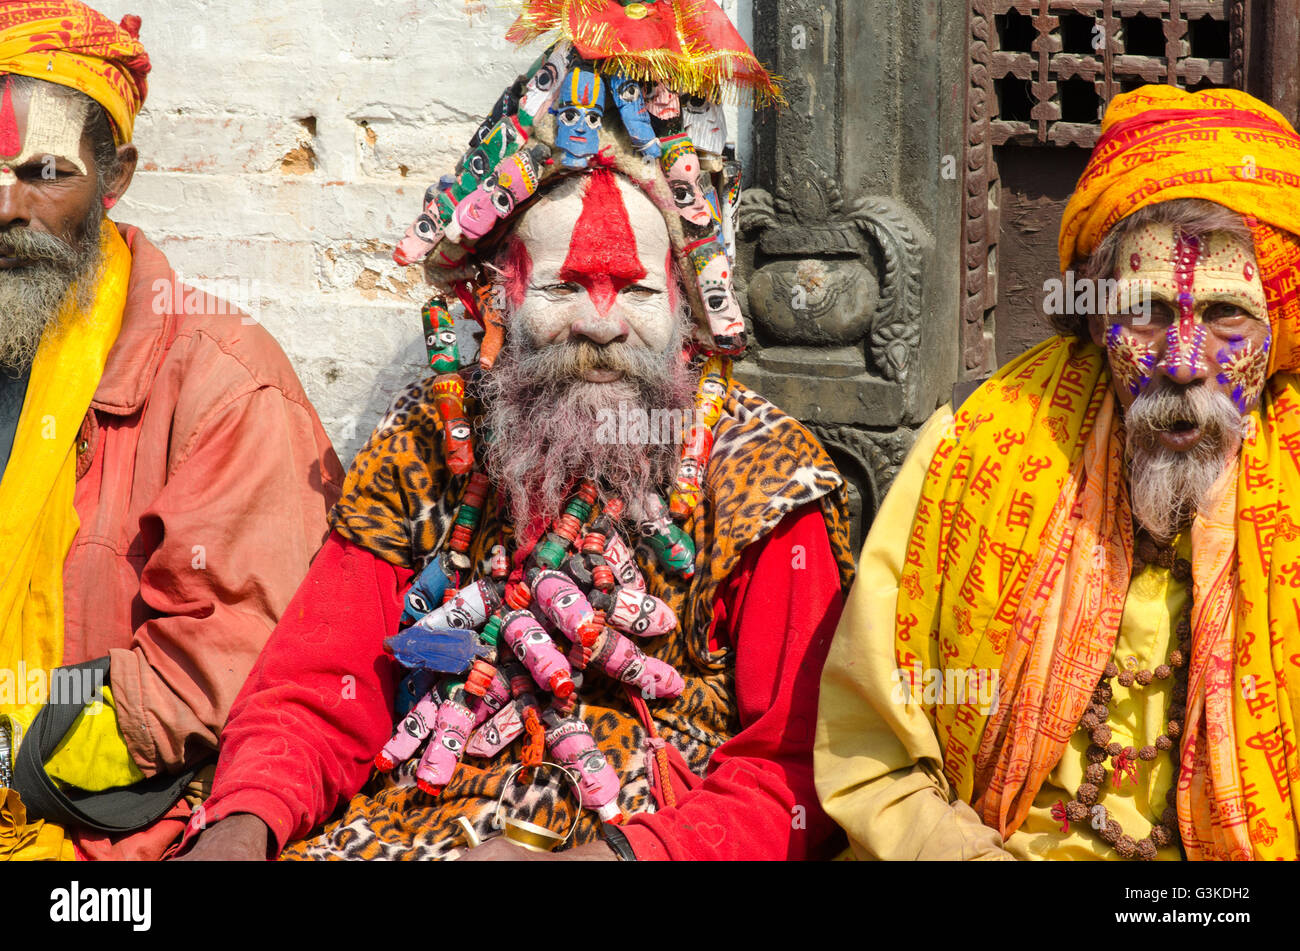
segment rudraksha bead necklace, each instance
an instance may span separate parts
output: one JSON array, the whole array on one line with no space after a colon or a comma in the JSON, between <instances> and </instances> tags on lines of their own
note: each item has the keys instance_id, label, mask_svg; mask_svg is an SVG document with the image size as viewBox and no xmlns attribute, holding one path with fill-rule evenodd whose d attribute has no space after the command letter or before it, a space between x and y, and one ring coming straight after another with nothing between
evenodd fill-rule
<instances>
[{"instance_id":1,"label":"rudraksha bead necklace","mask_svg":"<svg viewBox=\"0 0 1300 951\"><path fill-rule=\"evenodd\" d=\"M1175 627L1177 646L1170 651L1167 662L1153 669L1123 670L1112 660L1108 661L1078 727L1090 737L1084 780L1071 803L1059 802L1052 810L1054 818L1067 822L1089 823L1122 859L1154 860L1159 848L1180 842L1176 804L1177 778L1180 767L1180 746L1187 699L1187 671L1191 653L1191 627L1192 607L1190 595L1187 609ZM1174 763L1175 782L1167 794L1166 805L1159 820L1154 823L1148 836L1135 841L1098 801L1108 776L1107 762L1113 763L1109 776L1116 788L1126 777L1136 783L1139 762L1153 762L1160 752L1169 752ZM1128 688L1145 686L1172 677L1174 681L1169 718L1164 732L1151 744L1136 750L1114 741L1108 721L1113 694L1112 679ZM1134 578L1150 564L1168 569L1176 582L1191 583L1191 563L1177 556L1172 545L1159 545L1144 531L1139 531L1134 551L1133 572Z\"/></svg>"}]
</instances>

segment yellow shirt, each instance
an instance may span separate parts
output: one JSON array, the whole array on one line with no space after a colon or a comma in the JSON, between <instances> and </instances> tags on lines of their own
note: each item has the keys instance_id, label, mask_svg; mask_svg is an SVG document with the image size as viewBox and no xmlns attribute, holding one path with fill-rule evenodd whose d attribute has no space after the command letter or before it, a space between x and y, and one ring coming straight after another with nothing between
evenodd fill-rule
<instances>
[{"instance_id":1,"label":"yellow shirt","mask_svg":"<svg viewBox=\"0 0 1300 951\"><path fill-rule=\"evenodd\" d=\"M862 859L1071 859L1114 858L1115 853L1086 822L1072 823L1067 834L1050 814L1054 803L1073 800L1086 766L1087 737L1078 731L1036 798L1025 823L1005 842L964 802L956 801L942 771L942 755L934 729L921 707L900 696L895 653L895 610L908 537L929 462L953 416L946 406L925 424L874 521L860 559L857 578L836 633L823 674L815 751L815 780L824 809L847 831L854 854ZM1174 624L1186 609L1188 590L1164 569L1149 565L1130 585L1113 659L1121 667L1153 669L1167 660ZM1138 761L1137 782L1117 788L1109 778L1097 800L1131 837L1141 840L1162 812L1175 775L1170 753L1162 752L1151 762ZM1154 744L1167 722L1173 678L1127 689L1114 680L1110 719L1114 741L1137 748ZM1179 859L1178 847L1165 847L1157 858ZM1183 539L1180 554L1188 558L1189 544Z\"/></svg>"}]
</instances>

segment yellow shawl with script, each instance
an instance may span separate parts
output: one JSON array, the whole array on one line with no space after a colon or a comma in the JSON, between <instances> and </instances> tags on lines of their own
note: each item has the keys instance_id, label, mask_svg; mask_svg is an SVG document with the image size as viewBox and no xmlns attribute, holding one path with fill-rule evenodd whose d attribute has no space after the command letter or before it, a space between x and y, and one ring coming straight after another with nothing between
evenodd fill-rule
<instances>
[{"instance_id":1,"label":"yellow shawl with script","mask_svg":"<svg viewBox=\"0 0 1300 951\"><path fill-rule=\"evenodd\" d=\"M1189 858L1297 858L1300 836L1295 818L1300 775L1295 726L1300 707L1300 509L1300 389L1300 144L1300 138L1276 111L1241 92L1221 89L1191 94L1169 87L1147 86L1112 101L1096 148L1063 217L1060 250L1063 270L1089 254L1114 223L1142 206L1186 196L1214 200L1242 214L1252 231L1272 330L1271 375L1236 464L1226 470L1192 526L1193 642L1177 801L1181 838ZM1004 368L966 402L932 461L913 526L898 605L897 651L900 667L991 668L999 672L999 706L986 717L970 705L932 708L949 779L989 825L1008 835L1018 827L1076 727L1115 642L1129 579L1133 542L1122 456L1122 433L1103 353L1095 346L1054 338Z\"/></svg>"}]
</instances>

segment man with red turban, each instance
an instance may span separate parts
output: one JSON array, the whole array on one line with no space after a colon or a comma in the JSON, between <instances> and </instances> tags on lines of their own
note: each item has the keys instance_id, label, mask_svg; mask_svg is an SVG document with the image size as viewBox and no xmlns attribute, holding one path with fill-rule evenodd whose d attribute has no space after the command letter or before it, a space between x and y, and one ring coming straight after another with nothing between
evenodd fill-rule
<instances>
[{"instance_id":1,"label":"man with red turban","mask_svg":"<svg viewBox=\"0 0 1300 951\"><path fill-rule=\"evenodd\" d=\"M232 699L326 533L325 517L342 481L339 463L286 357L263 329L220 301L180 285L161 253L134 227L112 223L106 216L129 186L138 160L131 129L146 96L149 59L139 40L140 18L128 16L118 25L75 0L41 0L0 6L0 535L0 858L160 857L179 834L205 781L198 768L213 757Z\"/></svg>"},{"instance_id":2,"label":"man with red turban","mask_svg":"<svg viewBox=\"0 0 1300 951\"><path fill-rule=\"evenodd\" d=\"M1083 858L1296 859L1300 840L1296 809L1300 778L1295 728L1300 706L1300 512L1291 514L1300 492L1300 270L1300 138L1276 111L1240 92L1147 86L1112 101L1097 146L1064 215L1059 244L1062 271L1081 270L1097 305L1083 316L1057 321L1060 334L1004 367L956 410L945 407L927 424L874 524L822 681L816 756L818 794L862 858Z\"/></svg>"}]
</instances>

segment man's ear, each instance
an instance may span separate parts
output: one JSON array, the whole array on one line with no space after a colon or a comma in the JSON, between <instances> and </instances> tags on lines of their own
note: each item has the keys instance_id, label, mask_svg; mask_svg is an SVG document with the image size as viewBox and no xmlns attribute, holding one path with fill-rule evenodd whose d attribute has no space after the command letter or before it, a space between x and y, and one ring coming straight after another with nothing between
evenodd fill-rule
<instances>
[{"instance_id":1,"label":"man's ear","mask_svg":"<svg viewBox=\"0 0 1300 951\"><path fill-rule=\"evenodd\" d=\"M138 162L138 152L133 144L128 143L117 148L117 171L108 184L108 190L104 196L106 201L111 200L114 204L120 200L132 181Z\"/></svg>"}]
</instances>

